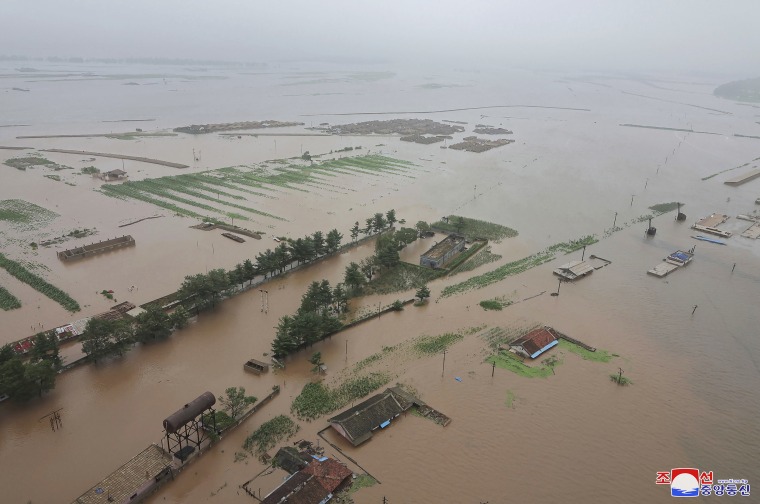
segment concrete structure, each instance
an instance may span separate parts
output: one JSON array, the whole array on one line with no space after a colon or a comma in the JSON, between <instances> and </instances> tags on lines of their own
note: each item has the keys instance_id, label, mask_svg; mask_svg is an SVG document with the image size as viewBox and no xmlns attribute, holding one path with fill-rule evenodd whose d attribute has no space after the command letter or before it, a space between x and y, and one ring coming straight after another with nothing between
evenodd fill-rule
<instances>
[{"instance_id":1,"label":"concrete structure","mask_svg":"<svg viewBox=\"0 0 760 504\"><path fill-rule=\"evenodd\" d=\"M120 248L135 245L135 239L130 235L126 235L121 237L111 239L91 244L62 251L57 254L59 259L64 261L69 260L87 257Z\"/></svg>"},{"instance_id":2,"label":"concrete structure","mask_svg":"<svg viewBox=\"0 0 760 504\"><path fill-rule=\"evenodd\" d=\"M465 240L462 236L451 234L443 240L435 245L426 252L420 256L420 265L435 268L441 268L458 253L464 249L465 245Z\"/></svg>"},{"instance_id":3,"label":"concrete structure","mask_svg":"<svg viewBox=\"0 0 760 504\"><path fill-rule=\"evenodd\" d=\"M760 169L756 169L744 174L725 181L724 184L734 186L738 186L745 183L750 181L760 176Z\"/></svg>"},{"instance_id":4,"label":"concrete structure","mask_svg":"<svg viewBox=\"0 0 760 504\"><path fill-rule=\"evenodd\" d=\"M593 266L587 262L583 261L572 261L561 266L553 271L554 274L571 281L590 274L594 272Z\"/></svg>"},{"instance_id":5,"label":"concrete structure","mask_svg":"<svg viewBox=\"0 0 760 504\"><path fill-rule=\"evenodd\" d=\"M107 182L112 181L117 181L124 180L128 177L127 173L123 170L119 169L115 169L110 171L101 173L100 176L101 179Z\"/></svg>"},{"instance_id":6,"label":"concrete structure","mask_svg":"<svg viewBox=\"0 0 760 504\"><path fill-rule=\"evenodd\" d=\"M678 265L666 262L662 262L651 269L647 271L648 274L662 278L666 276L677 269L678 269Z\"/></svg>"},{"instance_id":7,"label":"concrete structure","mask_svg":"<svg viewBox=\"0 0 760 504\"><path fill-rule=\"evenodd\" d=\"M542 327L533 330L522 336L510 343L510 351L529 358L534 359L549 349L558 344L558 340L552 332L547 327Z\"/></svg>"},{"instance_id":8,"label":"concrete structure","mask_svg":"<svg viewBox=\"0 0 760 504\"><path fill-rule=\"evenodd\" d=\"M718 229L717 226L726 222L729 218L729 216L721 214L715 214L715 213L700 220L692 226L692 229L726 238L730 237L733 233Z\"/></svg>"}]
</instances>

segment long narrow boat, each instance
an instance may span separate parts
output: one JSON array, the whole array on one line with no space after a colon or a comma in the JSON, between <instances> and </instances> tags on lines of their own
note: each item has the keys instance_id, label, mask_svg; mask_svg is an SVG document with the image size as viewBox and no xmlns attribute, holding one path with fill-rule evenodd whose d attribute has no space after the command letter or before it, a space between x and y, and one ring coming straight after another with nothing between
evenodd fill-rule
<instances>
[{"instance_id":1,"label":"long narrow boat","mask_svg":"<svg viewBox=\"0 0 760 504\"><path fill-rule=\"evenodd\" d=\"M707 237L700 235L696 235L698 236L692 236L692 238L699 240L722 245L727 245L726 241L722 241Z\"/></svg>"}]
</instances>

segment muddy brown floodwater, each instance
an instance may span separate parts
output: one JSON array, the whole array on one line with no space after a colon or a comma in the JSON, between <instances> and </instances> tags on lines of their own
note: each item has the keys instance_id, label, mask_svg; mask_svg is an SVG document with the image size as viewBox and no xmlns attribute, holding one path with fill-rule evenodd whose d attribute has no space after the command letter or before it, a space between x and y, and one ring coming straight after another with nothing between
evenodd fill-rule
<instances>
[{"instance_id":1,"label":"muddy brown floodwater","mask_svg":"<svg viewBox=\"0 0 760 504\"><path fill-rule=\"evenodd\" d=\"M37 99L23 106L0 97L9 124L34 124L0 129L0 145L21 145L18 135L110 131L102 122L128 110L132 117L156 117L156 129L187 124L272 119L297 121L301 114L381 110L464 109L425 117L509 127L516 143L477 154L401 142L395 137L166 137L124 141L101 138L34 139L33 147L85 150L157 158L191 165L186 173L359 146L417 164L409 176L387 174L331 177L329 186L309 185L306 192L278 187L265 189L270 198L248 195L245 204L288 220L254 216L242 226L264 232L263 239L238 244L217 234L188 228L196 222L141 202L116 200L97 192L101 182L65 170L57 173L76 186L45 179L45 168L0 170L0 199L22 199L61 214L44 229L23 231L0 220L4 255L37 264L37 271L79 301L83 312L72 315L0 270L0 283L23 301L22 309L0 313L1 343L27 336L35 323L50 327L103 311L113 304L96 292L112 288L118 300L140 304L175 290L185 275L233 265L276 245L271 236L296 236L337 227L347 240L352 223L392 208L410 223L456 213L517 228L521 235L491 246L502 260L431 283L431 302L361 324L288 358L286 368L255 377L241 368L247 358L266 359L279 317L294 312L306 287L314 280L341 281L346 264L372 254L371 242L267 284L269 312L261 312L258 289L234 296L161 344L137 346L122 358L78 368L59 376L54 390L29 404L0 403L0 451L3 503L69 502L162 435L161 420L205 390L217 395L236 385L261 398L278 384L283 392L148 500L155 503L255 502L238 487L265 467L252 457L234 462L245 437L264 421L290 411L291 401L313 377L307 357L320 350L332 384L364 358L412 338L479 326L515 329L541 323L618 356L608 363L591 362L558 347L549 351L563 361L548 378L525 378L485 363L488 345L477 333L468 335L442 355L420 358L402 354L380 360L373 367L418 390L423 400L453 419L446 428L408 414L356 449L328 433L328 437L382 483L353 494L357 504L389 503L622 502L668 502L668 489L654 484L656 472L683 466L715 471L716 477L758 480L760 351L756 302L760 288L760 245L735 235L726 247L693 241L689 223L709 213L752 213L757 186L726 187L722 177L700 178L757 158L757 141L729 136L731 131L756 131L750 109L711 97L711 83L673 83L678 90L653 90L636 81L609 78L602 87L574 80L572 93L552 75L518 73L483 77L475 87L408 91L407 76L380 84L345 82L302 85L298 97L275 76L229 75L229 80L174 84L185 93L170 93L162 87L131 87L116 109L76 112L87 96L116 100L113 89L101 82L59 83L72 92L67 122L45 115L56 93L55 83L38 84ZM550 270L581 255L580 251L480 289L442 298L443 288L559 242L592 234L601 240L585 250L613 263L550 296L559 285ZM137 246L70 264L58 262L55 252L80 240L31 251L28 242L83 227L99 230L84 243L128 233L136 238ZM645 223L633 223L652 203L684 201L687 223L676 223L672 212L656 218L657 236L644 238ZM662 280L645 274L668 253L697 245L694 262ZM49 153L48 159L77 168L94 164L104 170L121 167L119 160L103 159L85 163L77 156ZM363 297L351 302L354 312L367 312L413 292ZM463 110L477 102L505 104L506 96L518 103L574 108ZM133 180L181 173L173 168L136 164L126 166ZM714 135L619 127L626 122L720 132ZM484 311L477 303L502 295L517 302L501 311ZM299 422L298 438L313 440L327 422ZM247 84L269 99L258 112L244 101ZM62 407L63 428L53 433L41 416ZM634 385L617 388L608 377L621 368ZM213 101L207 114L183 107L201 97ZM402 255L411 262L429 243L415 244ZM278 482L278 473L260 481L264 495ZM157 214L165 216L120 229L119 224ZM718 115L685 103L732 112ZM621 230L604 238L614 219ZM666 103L623 91L659 96ZM0 151L0 162L19 153ZM64 349L65 356L79 352L74 344ZM727 229L742 231L733 218ZM345 458L328 446L327 455ZM194 164L192 150L204 153ZM456 133L454 142L472 133ZM315 123L335 120L316 116Z\"/></svg>"}]
</instances>

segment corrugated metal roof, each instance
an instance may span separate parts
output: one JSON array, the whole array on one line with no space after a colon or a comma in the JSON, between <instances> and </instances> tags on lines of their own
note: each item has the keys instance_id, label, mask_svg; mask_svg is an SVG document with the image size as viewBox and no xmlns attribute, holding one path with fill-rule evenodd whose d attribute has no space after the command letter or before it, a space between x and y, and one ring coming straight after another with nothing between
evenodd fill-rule
<instances>
[{"instance_id":1,"label":"corrugated metal roof","mask_svg":"<svg viewBox=\"0 0 760 504\"><path fill-rule=\"evenodd\" d=\"M521 346L531 356L540 354L543 351L552 346L552 342L556 344L557 339L547 328L543 327L533 330L514 341L509 346Z\"/></svg>"}]
</instances>

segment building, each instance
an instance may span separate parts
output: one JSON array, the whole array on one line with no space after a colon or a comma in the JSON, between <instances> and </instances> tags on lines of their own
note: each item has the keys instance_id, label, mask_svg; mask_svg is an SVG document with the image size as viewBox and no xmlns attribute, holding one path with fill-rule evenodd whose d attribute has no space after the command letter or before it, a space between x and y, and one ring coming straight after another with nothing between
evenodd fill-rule
<instances>
[{"instance_id":1,"label":"building","mask_svg":"<svg viewBox=\"0 0 760 504\"><path fill-rule=\"evenodd\" d=\"M326 457L318 458L313 457L306 467L294 473L279 486L267 495L260 503L265 504L324 504L331 500L335 492L345 487L351 479L353 472L344 465L335 460Z\"/></svg>"},{"instance_id":2,"label":"building","mask_svg":"<svg viewBox=\"0 0 760 504\"><path fill-rule=\"evenodd\" d=\"M549 349L558 344L558 339L547 327L542 327L533 330L510 343L510 350L518 354L529 358L534 359Z\"/></svg>"},{"instance_id":3,"label":"building","mask_svg":"<svg viewBox=\"0 0 760 504\"><path fill-rule=\"evenodd\" d=\"M420 256L420 265L435 268L441 268L457 254L465 249L465 240L462 236L451 234L443 240L435 245L426 252Z\"/></svg>"},{"instance_id":4,"label":"building","mask_svg":"<svg viewBox=\"0 0 760 504\"><path fill-rule=\"evenodd\" d=\"M554 274L571 281L590 274L594 272L593 266L587 262L583 261L572 261L561 266L553 271Z\"/></svg>"},{"instance_id":5,"label":"building","mask_svg":"<svg viewBox=\"0 0 760 504\"><path fill-rule=\"evenodd\" d=\"M349 441L353 446L357 446L371 438L374 429L387 427L394 418L411 407L412 404L398 397L389 389L384 392L373 396L359 404L328 420L332 428Z\"/></svg>"},{"instance_id":6,"label":"building","mask_svg":"<svg viewBox=\"0 0 760 504\"><path fill-rule=\"evenodd\" d=\"M100 176L101 179L105 181L114 181L125 180L127 177L127 173L123 170L119 169L115 169L110 171L102 173Z\"/></svg>"}]
</instances>

